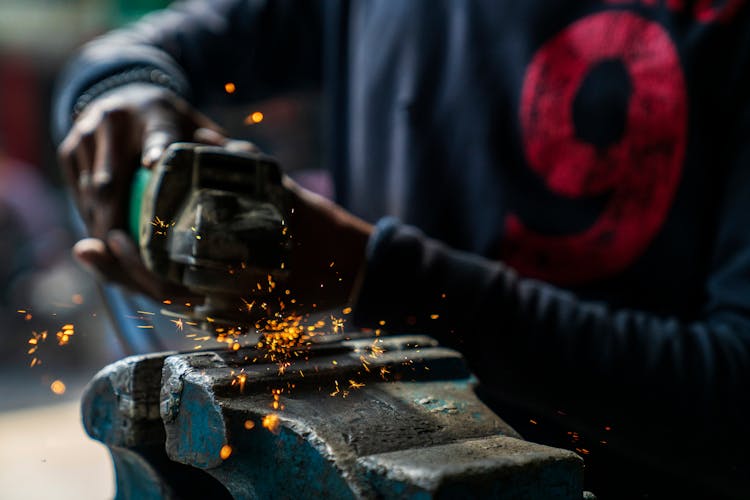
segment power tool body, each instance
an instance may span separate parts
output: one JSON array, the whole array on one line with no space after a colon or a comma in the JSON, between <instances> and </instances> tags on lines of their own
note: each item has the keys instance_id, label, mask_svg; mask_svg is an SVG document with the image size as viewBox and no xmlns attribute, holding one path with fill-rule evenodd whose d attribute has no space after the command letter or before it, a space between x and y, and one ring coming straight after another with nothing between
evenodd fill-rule
<instances>
[{"instance_id":1,"label":"power tool body","mask_svg":"<svg viewBox=\"0 0 750 500\"><path fill-rule=\"evenodd\" d=\"M257 320L260 307L253 311L251 304L266 301L276 293L276 283L284 283L289 272L290 235L287 230L288 199L281 182L282 174L278 163L269 156L242 152L231 152L223 148L189 143L172 144L152 170L142 169L135 175L131 198L130 231L138 243L142 259L148 269L161 278L185 286L203 303L173 304L165 313L177 315L204 325L250 326Z\"/></svg>"}]
</instances>

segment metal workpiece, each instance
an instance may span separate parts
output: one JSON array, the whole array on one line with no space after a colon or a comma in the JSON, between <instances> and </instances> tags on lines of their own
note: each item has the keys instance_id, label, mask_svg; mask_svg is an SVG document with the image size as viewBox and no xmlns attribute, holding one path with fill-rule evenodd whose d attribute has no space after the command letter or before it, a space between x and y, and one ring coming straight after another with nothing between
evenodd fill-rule
<instances>
[{"instance_id":1,"label":"metal workpiece","mask_svg":"<svg viewBox=\"0 0 750 500\"><path fill-rule=\"evenodd\" d=\"M148 358L153 363L164 363L159 385L150 384L148 415L158 407L164 434L161 447L169 461L190 471L189 476L212 478L212 485L235 498L380 498L534 498L557 499L582 497L582 459L571 452L527 442L479 400L474 392L475 381L458 352L438 346L431 338L418 335L321 342L300 353L289 366L263 360L262 353L253 348L165 355ZM111 400L87 398L83 413L94 414L98 404L110 405L113 412L119 411ZM147 360L130 358L110 368L116 371ZM185 474L159 476L167 485L186 480ZM93 438L104 434L89 430ZM118 418L129 419L132 412Z\"/></svg>"}]
</instances>

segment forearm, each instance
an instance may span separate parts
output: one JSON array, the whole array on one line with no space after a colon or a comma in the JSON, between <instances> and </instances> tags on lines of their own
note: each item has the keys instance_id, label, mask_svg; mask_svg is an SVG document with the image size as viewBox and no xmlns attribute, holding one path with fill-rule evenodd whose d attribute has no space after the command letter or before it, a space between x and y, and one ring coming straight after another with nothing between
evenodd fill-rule
<instances>
[{"instance_id":1,"label":"forearm","mask_svg":"<svg viewBox=\"0 0 750 500\"><path fill-rule=\"evenodd\" d=\"M318 84L320 70L322 21L319 2L217 0L180 2L166 10L152 14L131 26L110 33L87 44L68 65L59 82L55 99L54 133L59 142L69 129L75 112L74 107L84 93L103 80L142 68L159 70L156 79L145 78L150 83L159 84L159 80L197 106L224 92L224 83L233 81L237 90L233 98L240 102L291 86Z\"/></svg>"},{"instance_id":2,"label":"forearm","mask_svg":"<svg viewBox=\"0 0 750 500\"><path fill-rule=\"evenodd\" d=\"M747 379L750 374L750 329L745 318L737 316L712 316L701 321L687 322L633 310L612 310L606 304L580 300L574 294L538 281L521 278L508 266L449 248L408 227L381 223L370 245L368 269L355 310L355 320L359 325L396 331L413 330L434 334L442 343L461 350L483 382L501 387L512 379L542 384L532 397L550 411L567 401L590 401L645 418L651 415L685 415L691 421L710 421L717 418L739 422L748 407Z\"/></svg>"}]
</instances>

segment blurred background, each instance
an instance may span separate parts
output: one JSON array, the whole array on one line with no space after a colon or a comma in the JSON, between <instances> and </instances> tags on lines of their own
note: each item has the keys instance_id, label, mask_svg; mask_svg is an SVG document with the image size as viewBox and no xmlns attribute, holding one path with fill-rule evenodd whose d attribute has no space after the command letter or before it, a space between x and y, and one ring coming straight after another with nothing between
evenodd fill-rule
<instances>
[{"instance_id":1,"label":"blurred background","mask_svg":"<svg viewBox=\"0 0 750 500\"><path fill-rule=\"evenodd\" d=\"M162 349L188 349L196 347L158 313L158 306L111 290L105 291L70 258L70 247L83 232L65 192L49 131L50 101L56 77L77 46L99 34L132 21L169 3L165 0L0 0L0 236L0 435L0 499L59 498L110 498L114 495L113 474L106 449L86 437L80 423L79 400L86 383L102 367L126 355ZM253 141L273 155L304 184L324 194L330 194L330 183L319 171L319 140L316 136L317 102L315 95L295 94L260 103L207 110L234 135Z\"/></svg>"}]
</instances>

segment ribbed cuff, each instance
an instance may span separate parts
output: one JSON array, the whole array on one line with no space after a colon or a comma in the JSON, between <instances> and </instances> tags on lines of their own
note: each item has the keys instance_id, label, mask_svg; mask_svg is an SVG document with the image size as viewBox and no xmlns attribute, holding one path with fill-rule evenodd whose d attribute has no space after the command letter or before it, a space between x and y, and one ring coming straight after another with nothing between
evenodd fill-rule
<instances>
[{"instance_id":1,"label":"ribbed cuff","mask_svg":"<svg viewBox=\"0 0 750 500\"><path fill-rule=\"evenodd\" d=\"M74 118L96 97L119 86L137 82L146 82L163 86L172 90L185 99L190 100L191 88L181 68L166 59L159 52L155 54L148 50L124 47L115 54L99 54L95 51L89 50L82 56L74 60L65 70L56 84L53 99L52 135L57 145L62 141L71 128Z\"/></svg>"},{"instance_id":2,"label":"ribbed cuff","mask_svg":"<svg viewBox=\"0 0 750 500\"><path fill-rule=\"evenodd\" d=\"M502 264L473 254L453 249L439 241L430 238L414 227L402 224L392 218L379 220L368 243L364 277L353 307L353 323L360 327L406 332L426 333L447 339L446 334L451 336L450 344L457 340L452 334L478 327L481 318L487 319L490 311L497 311L501 308L508 284L513 274Z\"/></svg>"},{"instance_id":3,"label":"ribbed cuff","mask_svg":"<svg viewBox=\"0 0 750 500\"><path fill-rule=\"evenodd\" d=\"M144 66L127 69L128 70L115 74L99 81L84 91L77 99L72 110L72 119L75 120L80 113L95 99L109 91L122 86L133 83L145 83L158 85L169 89L178 94L181 94L183 90L179 84L170 75L158 68L151 66Z\"/></svg>"}]
</instances>

